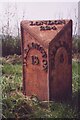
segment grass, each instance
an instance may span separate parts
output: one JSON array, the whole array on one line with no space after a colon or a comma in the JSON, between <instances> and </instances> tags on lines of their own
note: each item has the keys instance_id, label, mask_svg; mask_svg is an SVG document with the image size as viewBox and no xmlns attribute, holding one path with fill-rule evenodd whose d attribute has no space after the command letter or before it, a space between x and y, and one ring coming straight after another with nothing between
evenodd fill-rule
<instances>
[{"instance_id":1,"label":"grass","mask_svg":"<svg viewBox=\"0 0 80 120\"><path fill-rule=\"evenodd\" d=\"M80 79L80 74L78 74L78 72L80 73L80 63L75 61L73 61L72 73L73 81L72 80L73 96L72 101L69 103L58 103L54 101L52 102L43 102L39 101L37 97L36 96L30 97L32 98L26 97L22 94L22 65L17 63L13 64L8 63L4 62L3 63L2 69L3 77L1 81L2 91L2 104L3 110L2 115L3 113L3 118L16 118L14 119L22 118L22 119L26 117L27 119L36 118L47 118L45 119L54 118L74 118L78 117L78 105L77 101L78 95L78 91L80 91L80 84L79 77Z\"/></svg>"},{"instance_id":2,"label":"grass","mask_svg":"<svg viewBox=\"0 0 80 120\"><path fill-rule=\"evenodd\" d=\"M73 87L73 92L75 92L79 90L80 88L80 62L73 62L72 71L72 76L73 74L72 78L73 77L72 81L73 79L73 85L72 83Z\"/></svg>"}]
</instances>

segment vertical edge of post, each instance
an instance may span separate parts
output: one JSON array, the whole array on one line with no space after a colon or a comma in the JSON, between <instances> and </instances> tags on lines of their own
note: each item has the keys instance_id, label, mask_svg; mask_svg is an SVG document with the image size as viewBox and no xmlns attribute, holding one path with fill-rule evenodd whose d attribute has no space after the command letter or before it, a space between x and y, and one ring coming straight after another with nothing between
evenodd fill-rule
<instances>
[{"instance_id":1,"label":"vertical edge of post","mask_svg":"<svg viewBox=\"0 0 80 120\"><path fill-rule=\"evenodd\" d=\"M24 39L23 30L24 29L23 26L22 22L23 24L23 20L20 24L21 32L21 49L22 61L22 76L23 80L22 78L23 84L23 94L26 95L26 82L25 79L26 81L26 76L25 72L26 70L26 66L24 62Z\"/></svg>"},{"instance_id":2,"label":"vertical edge of post","mask_svg":"<svg viewBox=\"0 0 80 120\"><path fill-rule=\"evenodd\" d=\"M72 39L73 27L73 21L71 20L69 21L70 31L70 37L71 37L70 41L71 45L70 44L71 49L70 47L71 51L71 55L70 53L71 56L70 58L71 64L71 93L70 100L72 100L72 43L73 37Z\"/></svg>"},{"instance_id":3,"label":"vertical edge of post","mask_svg":"<svg viewBox=\"0 0 80 120\"><path fill-rule=\"evenodd\" d=\"M47 85L48 89L47 87L48 91L48 103L50 100L50 90L49 81L50 83L49 78L49 46L48 44L48 49L47 54L48 58L47 56L48 63L48 67L47 80Z\"/></svg>"},{"instance_id":4,"label":"vertical edge of post","mask_svg":"<svg viewBox=\"0 0 80 120\"><path fill-rule=\"evenodd\" d=\"M71 59L72 59L72 45L73 37L72 39L73 27L73 21L71 19ZM71 83L72 81L72 68L71 70ZM72 67L72 62L71 64L71 69ZM71 90L72 90L72 86L71 85ZM72 95L71 98L72 100ZM71 60L71 61L72 61L72 60ZM72 91L71 91L71 92L72 92Z\"/></svg>"},{"instance_id":5,"label":"vertical edge of post","mask_svg":"<svg viewBox=\"0 0 80 120\"><path fill-rule=\"evenodd\" d=\"M73 24L73 21L71 19L70 21L71 33L71 100L72 98L72 40L74 39L72 39L73 27L72 28Z\"/></svg>"}]
</instances>

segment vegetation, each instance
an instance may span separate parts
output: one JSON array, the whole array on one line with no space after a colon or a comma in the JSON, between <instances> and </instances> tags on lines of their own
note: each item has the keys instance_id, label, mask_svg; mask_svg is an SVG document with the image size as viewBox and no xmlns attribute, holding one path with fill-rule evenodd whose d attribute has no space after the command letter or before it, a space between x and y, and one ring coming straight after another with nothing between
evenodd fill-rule
<instances>
[{"instance_id":1,"label":"vegetation","mask_svg":"<svg viewBox=\"0 0 80 120\"><path fill-rule=\"evenodd\" d=\"M20 55L21 53L21 47L20 38L18 37L6 36L2 38L2 56L14 55L15 54Z\"/></svg>"},{"instance_id":2,"label":"vegetation","mask_svg":"<svg viewBox=\"0 0 80 120\"><path fill-rule=\"evenodd\" d=\"M25 118L29 119L34 118L68 118L77 118L78 116L78 91L80 91L80 81L77 80L80 78L80 74L78 74L78 70L79 69L80 72L80 62L77 62L73 61L73 72L72 70L73 76L73 84L72 82L73 90L73 97L71 102L69 103L59 103L54 101L52 102L42 102L38 100L37 96L25 97L22 93L22 66L20 61L18 59L18 63L17 60L18 56L16 55L12 56L9 56L5 58L2 59L3 63L2 65L2 69L3 77L1 81L2 89L2 107L3 113L2 111L3 117L4 118L14 118L18 120L20 118ZM14 59L11 58L15 58L15 63L14 60ZM76 68L78 67L78 69Z\"/></svg>"},{"instance_id":3,"label":"vegetation","mask_svg":"<svg viewBox=\"0 0 80 120\"><path fill-rule=\"evenodd\" d=\"M80 53L80 37L73 37L72 46L72 51L73 55L75 53Z\"/></svg>"}]
</instances>

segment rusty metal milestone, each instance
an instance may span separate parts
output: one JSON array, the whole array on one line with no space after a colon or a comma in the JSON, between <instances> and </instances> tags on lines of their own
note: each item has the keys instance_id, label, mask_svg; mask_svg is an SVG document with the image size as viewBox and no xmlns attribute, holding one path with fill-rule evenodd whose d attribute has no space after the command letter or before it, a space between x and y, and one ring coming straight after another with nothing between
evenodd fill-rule
<instances>
[{"instance_id":1,"label":"rusty metal milestone","mask_svg":"<svg viewBox=\"0 0 80 120\"><path fill-rule=\"evenodd\" d=\"M21 28L22 46L22 50L23 68L23 93L28 96L36 95L39 99L44 101L47 100L58 100L60 101L65 100L71 98L72 90L72 20L46 20L30 21L26 20L21 22Z\"/></svg>"}]
</instances>

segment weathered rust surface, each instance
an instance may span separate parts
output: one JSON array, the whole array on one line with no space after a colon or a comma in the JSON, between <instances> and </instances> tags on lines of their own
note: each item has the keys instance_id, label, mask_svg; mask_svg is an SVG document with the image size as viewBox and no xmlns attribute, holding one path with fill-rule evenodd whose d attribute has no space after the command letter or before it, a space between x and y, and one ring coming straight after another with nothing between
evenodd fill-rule
<instances>
[{"instance_id":1,"label":"weathered rust surface","mask_svg":"<svg viewBox=\"0 0 80 120\"><path fill-rule=\"evenodd\" d=\"M22 45L22 49L23 67L23 90L24 94L29 96L33 95L37 95L40 100L63 100L71 97L72 89L72 58L71 54L72 46L72 21L70 20L56 20L52 21L48 20L50 21L22 21L21 24L21 29Z\"/></svg>"}]
</instances>

